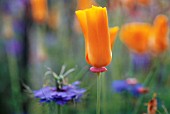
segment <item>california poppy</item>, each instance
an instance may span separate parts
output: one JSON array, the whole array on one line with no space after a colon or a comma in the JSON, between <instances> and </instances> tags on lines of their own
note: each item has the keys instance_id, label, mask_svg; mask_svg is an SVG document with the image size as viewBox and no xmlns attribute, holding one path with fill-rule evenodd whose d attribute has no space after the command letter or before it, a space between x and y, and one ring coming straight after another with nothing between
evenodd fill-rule
<instances>
[{"instance_id":1,"label":"california poppy","mask_svg":"<svg viewBox=\"0 0 170 114\"><path fill-rule=\"evenodd\" d=\"M137 0L139 5L149 6L148 5L152 2L149 0Z\"/></svg>"},{"instance_id":2,"label":"california poppy","mask_svg":"<svg viewBox=\"0 0 170 114\"><path fill-rule=\"evenodd\" d=\"M124 25L121 30L120 35L121 40L127 47L133 51L141 54L147 52L148 50L148 43L150 35L151 26L149 24L143 23L130 23L125 25Z\"/></svg>"},{"instance_id":3,"label":"california poppy","mask_svg":"<svg viewBox=\"0 0 170 114\"><path fill-rule=\"evenodd\" d=\"M91 65L94 67L99 68L104 67L110 64L112 57L112 46L117 33L119 28L117 27L111 28L109 32L108 22L107 11L105 7L104 8L100 7L92 6L92 8L81 10L76 11L76 14L79 22L81 26L82 30L84 34L85 40L85 44L86 52L85 50L86 61ZM109 33L110 31L110 35Z\"/></svg>"},{"instance_id":4,"label":"california poppy","mask_svg":"<svg viewBox=\"0 0 170 114\"><path fill-rule=\"evenodd\" d=\"M39 23L41 23L45 21L47 17L48 8L47 7L47 1L45 0L31 0L30 3L31 1L32 15L32 16L34 20L35 21Z\"/></svg>"},{"instance_id":5,"label":"california poppy","mask_svg":"<svg viewBox=\"0 0 170 114\"><path fill-rule=\"evenodd\" d=\"M82 10L88 8L89 8L93 5L96 5L96 2L93 0L77 0L77 8L78 10Z\"/></svg>"},{"instance_id":6,"label":"california poppy","mask_svg":"<svg viewBox=\"0 0 170 114\"><path fill-rule=\"evenodd\" d=\"M77 10L83 10L89 8L93 5L97 5L97 3L93 0L77 0ZM81 28L79 24L79 23L75 17L74 22L74 28L77 33L81 33Z\"/></svg>"},{"instance_id":7,"label":"california poppy","mask_svg":"<svg viewBox=\"0 0 170 114\"><path fill-rule=\"evenodd\" d=\"M155 53L160 53L166 50L168 46L169 42L168 44L168 18L165 16L163 15L159 15L155 18L152 31L150 41L151 50Z\"/></svg>"}]
</instances>

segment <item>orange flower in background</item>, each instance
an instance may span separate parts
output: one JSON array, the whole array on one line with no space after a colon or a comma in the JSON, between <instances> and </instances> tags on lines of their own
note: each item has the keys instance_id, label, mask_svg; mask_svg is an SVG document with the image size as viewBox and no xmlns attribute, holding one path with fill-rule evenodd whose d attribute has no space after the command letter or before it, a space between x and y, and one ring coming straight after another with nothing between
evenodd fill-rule
<instances>
[{"instance_id":1,"label":"orange flower in background","mask_svg":"<svg viewBox=\"0 0 170 114\"><path fill-rule=\"evenodd\" d=\"M47 1L45 0L30 0L32 11L32 16L35 21L39 23L41 23L45 21L46 21L48 9L47 6Z\"/></svg>"},{"instance_id":2,"label":"orange flower in background","mask_svg":"<svg viewBox=\"0 0 170 114\"><path fill-rule=\"evenodd\" d=\"M154 98L149 101L148 104L147 108L148 114L156 114L157 108L157 101L156 96L155 94Z\"/></svg>"},{"instance_id":3,"label":"orange flower in background","mask_svg":"<svg viewBox=\"0 0 170 114\"><path fill-rule=\"evenodd\" d=\"M120 35L121 40L127 47L133 51L134 51L138 53L144 53L148 51L148 43L150 34L151 26L149 24L143 23L131 23L124 25L121 30Z\"/></svg>"},{"instance_id":4,"label":"orange flower in background","mask_svg":"<svg viewBox=\"0 0 170 114\"><path fill-rule=\"evenodd\" d=\"M164 51L168 48L169 43L167 42L169 41L168 38L168 18L166 16L162 15L158 15L155 19L154 21L153 30L151 34L151 39L149 40L151 40L150 44L151 42L150 47L151 45L151 50L156 53L160 53Z\"/></svg>"},{"instance_id":5,"label":"orange flower in background","mask_svg":"<svg viewBox=\"0 0 170 114\"><path fill-rule=\"evenodd\" d=\"M86 60L88 63L94 67L98 68L106 66L110 64L112 57L112 46L119 28L117 27L111 28L109 32L108 21L107 12L106 8L92 6L92 8L81 10L76 11L76 14L79 22L81 26L82 30L84 34L85 39L85 43L86 53L85 51ZM110 35L109 33L110 31Z\"/></svg>"},{"instance_id":6,"label":"orange flower in background","mask_svg":"<svg viewBox=\"0 0 170 114\"><path fill-rule=\"evenodd\" d=\"M59 22L60 20L58 19L60 19L59 16L60 15L58 9L56 8L53 8L49 9L48 13L48 17L47 21L49 28L54 29L52 30L56 30L58 28Z\"/></svg>"},{"instance_id":7,"label":"orange flower in background","mask_svg":"<svg viewBox=\"0 0 170 114\"><path fill-rule=\"evenodd\" d=\"M77 0L77 8L78 10L82 10L88 8L89 8L93 5L97 5L96 4L95 0Z\"/></svg>"},{"instance_id":8,"label":"orange flower in background","mask_svg":"<svg viewBox=\"0 0 170 114\"><path fill-rule=\"evenodd\" d=\"M122 5L130 10L133 10L134 9L136 4L136 0L120 0L120 2Z\"/></svg>"},{"instance_id":9,"label":"orange flower in background","mask_svg":"<svg viewBox=\"0 0 170 114\"><path fill-rule=\"evenodd\" d=\"M137 0L138 4L140 4L146 6L150 4L151 0Z\"/></svg>"}]
</instances>

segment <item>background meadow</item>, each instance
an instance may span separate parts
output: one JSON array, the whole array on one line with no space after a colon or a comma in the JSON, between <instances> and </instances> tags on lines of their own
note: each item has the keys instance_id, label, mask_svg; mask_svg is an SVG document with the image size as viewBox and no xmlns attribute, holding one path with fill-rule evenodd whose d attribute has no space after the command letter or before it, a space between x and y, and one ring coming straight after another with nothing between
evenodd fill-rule
<instances>
[{"instance_id":1,"label":"background meadow","mask_svg":"<svg viewBox=\"0 0 170 114\"><path fill-rule=\"evenodd\" d=\"M149 2L142 2L142 0L99 0L93 1L86 4L85 0L39 0L41 1L37 7L32 0L0 0L0 80L0 114L54 114L58 113L58 105L55 103L45 103L41 104L38 99L35 98L28 89L37 90L49 84L54 84L53 80L50 76L45 78L45 74L48 67L58 74L59 74L63 65L66 65L66 71L74 67L74 72L70 73L67 80L69 84L78 80L81 81L80 87L87 89L82 98L81 102L69 104L62 106L62 114L92 114L96 113L96 94L97 90L96 83L97 75L89 71L90 65L87 64L85 58L85 52L84 37L74 12L79 9L89 8L92 4L99 6L106 7L108 12L109 26L119 26L120 30L124 24L132 22L142 22L152 24L156 16L160 14L166 15L170 19L170 0L143 0ZM112 61L109 66L107 66L108 71L102 74L102 85L101 108L101 114L140 114L147 113L147 104L152 98L155 93L157 94L158 106L157 114L166 114L170 113L170 56L169 46L164 52L157 54L151 54L149 63L142 67L137 62L134 66L133 59L133 53L120 39L120 35L118 32L112 51ZM135 78L145 87L149 89L149 92L135 96L132 92L123 92L119 93L115 92L112 85L114 80L125 80L128 78ZM135 61L145 61L142 59L138 59ZM39 12L36 12L37 8Z\"/></svg>"}]
</instances>

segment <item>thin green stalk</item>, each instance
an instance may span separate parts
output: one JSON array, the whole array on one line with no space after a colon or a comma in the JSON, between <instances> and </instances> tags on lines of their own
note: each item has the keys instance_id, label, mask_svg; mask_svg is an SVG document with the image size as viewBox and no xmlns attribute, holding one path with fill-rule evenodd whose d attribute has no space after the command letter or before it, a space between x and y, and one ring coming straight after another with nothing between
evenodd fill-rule
<instances>
[{"instance_id":1,"label":"thin green stalk","mask_svg":"<svg viewBox=\"0 0 170 114\"><path fill-rule=\"evenodd\" d=\"M101 73L96 74L98 75L97 78L97 99L96 110L96 114L100 114L101 108L100 110L101 106L100 107L101 99Z\"/></svg>"},{"instance_id":2,"label":"thin green stalk","mask_svg":"<svg viewBox=\"0 0 170 114\"><path fill-rule=\"evenodd\" d=\"M21 100L22 99L20 91L21 88L20 88L18 71L18 67L17 62L15 57L11 57L8 53L7 57L8 59L9 74L10 78L11 89L12 99L13 111L16 113L22 113Z\"/></svg>"},{"instance_id":3,"label":"thin green stalk","mask_svg":"<svg viewBox=\"0 0 170 114\"><path fill-rule=\"evenodd\" d=\"M164 109L165 114L169 114L167 109L164 104L163 106L162 104L163 111Z\"/></svg>"},{"instance_id":4,"label":"thin green stalk","mask_svg":"<svg viewBox=\"0 0 170 114\"><path fill-rule=\"evenodd\" d=\"M58 113L56 114L62 114L62 108L59 104L58 106Z\"/></svg>"},{"instance_id":5,"label":"thin green stalk","mask_svg":"<svg viewBox=\"0 0 170 114\"><path fill-rule=\"evenodd\" d=\"M152 70L148 75L145 80L143 84L145 85L143 86L148 86L151 81L152 81L154 76L158 73L159 69L158 71L159 66L159 62L157 62L152 66L154 67L150 70ZM134 110L134 114L137 114L139 110L141 103L143 102L144 96L141 96L136 105L136 108Z\"/></svg>"},{"instance_id":6,"label":"thin green stalk","mask_svg":"<svg viewBox=\"0 0 170 114\"><path fill-rule=\"evenodd\" d=\"M107 114L107 108L106 110L107 106L107 97L106 94L107 92L106 89L107 91L106 87L107 89L106 85L108 84L105 84L106 80L106 79L103 75L101 78L102 82L101 86L102 84L101 88L102 86L102 114Z\"/></svg>"}]
</instances>

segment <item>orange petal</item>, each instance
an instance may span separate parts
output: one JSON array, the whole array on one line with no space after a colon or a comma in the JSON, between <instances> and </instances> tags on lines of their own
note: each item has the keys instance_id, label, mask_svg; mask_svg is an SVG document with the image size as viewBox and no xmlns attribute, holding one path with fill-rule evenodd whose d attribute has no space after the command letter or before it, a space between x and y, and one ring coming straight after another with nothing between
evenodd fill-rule
<instances>
[{"instance_id":1,"label":"orange petal","mask_svg":"<svg viewBox=\"0 0 170 114\"><path fill-rule=\"evenodd\" d=\"M88 8L89 8L93 5L96 5L96 2L93 0L78 0L77 3L77 8L78 10L82 10Z\"/></svg>"},{"instance_id":2,"label":"orange petal","mask_svg":"<svg viewBox=\"0 0 170 114\"><path fill-rule=\"evenodd\" d=\"M79 10L75 12L81 27L84 34L85 42L85 52L86 60L90 65L90 62L88 58L88 53L89 47L88 49L89 45L88 47L88 41L87 43L88 39L87 41L88 37L88 29L87 25L86 12L85 10Z\"/></svg>"},{"instance_id":3,"label":"orange petal","mask_svg":"<svg viewBox=\"0 0 170 114\"><path fill-rule=\"evenodd\" d=\"M87 22L86 15L85 11L81 10L79 10L75 12L78 20L79 22L85 37L86 39L87 35Z\"/></svg>"},{"instance_id":4,"label":"orange petal","mask_svg":"<svg viewBox=\"0 0 170 114\"><path fill-rule=\"evenodd\" d=\"M121 41L130 49L134 51L139 53L143 53L147 51L148 51L148 45L149 41L148 40L150 35L151 27L149 24L143 23L129 23L131 24L127 24L122 27L120 34Z\"/></svg>"},{"instance_id":5,"label":"orange petal","mask_svg":"<svg viewBox=\"0 0 170 114\"><path fill-rule=\"evenodd\" d=\"M31 3L32 13L33 18L36 22L40 22L40 23L45 21L47 17L48 8L47 7L47 1L45 0L31 0L30 3Z\"/></svg>"},{"instance_id":6,"label":"orange petal","mask_svg":"<svg viewBox=\"0 0 170 114\"><path fill-rule=\"evenodd\" d=\"M109 29L110 35L110 37L111 49L113 45L116 38L117 33L119 29L119 27L114 27Z\"/></svg>"},{"instance_id":7,"label":"orange petal","mask_svg":"<svg viewBox=\"0 0 170 114\"><path fill-rule=\"evenodd\" d=\"M111 60L111 52L109 36L108 23L106 8L97 7L93 6L91 9L87 10L86 11L87 20L88 30L88 41L87 39L88 45L88 49L89 47L88 54L88 59L90 62L92 66L97 67L101 67L105 66L109 64Z\"/></svg>"},{"instance_id":8,"label":"orange petal","mask_svg":"<svg viewBox=\"0 0 170 114\"><path fill-rule=\"evenodd\" d=\"M163 52L163 51L167 49L168 45L168 19L167 17L163 15L159 15L159 17L158 15L154 21L153 32L153 37L154 41L153 46L153 50L157 53Z\"/></svg>"}]
</instances>

